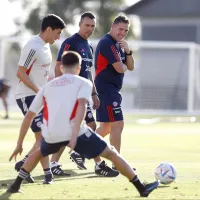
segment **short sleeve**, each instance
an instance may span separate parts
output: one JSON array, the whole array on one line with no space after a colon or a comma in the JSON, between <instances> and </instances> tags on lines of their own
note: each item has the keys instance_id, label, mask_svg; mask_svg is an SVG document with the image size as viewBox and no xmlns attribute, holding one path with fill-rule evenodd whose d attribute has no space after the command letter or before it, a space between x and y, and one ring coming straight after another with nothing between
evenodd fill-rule
<instances>
[{"instance_id":1,"label":"short sleeve","mask_svg":"<svg viewBox=\"0 0 200 200\"><path fill-rule=\"evenodd\" d=\"M20 59L19 58L19 63L18 63L19 65L28 69L36 60L37 58L36 59L37 54L37 50L32 48L26 47L24 47L21 52Z\"/></svg>"},{"instance_id":2,"label":"short sleeve","mask_svg":"<svg viewBox=\"0 0 200 200\"><path fill-rule=\"evenodd\" d=\"M120 62L121 60L121 59L114 43L109 42L109 40L105 40L101 43L100 48L100 50L99 48L101 55L102 55L107 59L109 64L114 64L112 63Z\"/></svg>"},{"instance_id":3,"label":"short sleeve","mask_svg":"<svg viewBox=\"0 0 200 200\"><path fill-rule=\"evenodd\" d=\"M91 100L92 90L92 85L91 81L87 80L84 80L82 84L81 85L80 89L78 93L78 97L77 97L78 99L82 98L87 100L89 102Z\"/></svg>"},{"instance_id":4,"label":"short sleeve","mask_svg":"<svg viewBox=\"0 0 200 200\"><path fill-rule=\"evenodd\" d=\"M44 87L40 89L36 95L29 109L31 111L35 113L39 113L43 107L44 105Z\"/></svg>"},{"instance_id":5,"label":"short sleeve","mask_svg":"<svg viewBox=\"0 0 200 200\"><path fill-rule=\"evenodd\" d=\"M61 58L64 51L72 50L71 49L71 47L70 49L71 45L68 41L64 41L62 44L60 49L58 53L57 60L57 61L61 61Z\"/></svg>"}]
</instances>

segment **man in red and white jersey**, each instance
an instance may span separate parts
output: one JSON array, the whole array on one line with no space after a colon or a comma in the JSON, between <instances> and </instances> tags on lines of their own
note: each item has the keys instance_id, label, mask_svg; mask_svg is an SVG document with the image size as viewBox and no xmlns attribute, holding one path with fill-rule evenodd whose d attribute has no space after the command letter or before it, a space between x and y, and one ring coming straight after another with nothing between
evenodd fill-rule
<instances>
[{"instance_id":1,"label":"man in red and white jersey","mask_svg":"<svg viewBox=\"0 0 200 200\"><path fill-rule=\"evenodd\" d=\"M142 197L147 197L153 190L157 188L159 184L158 181L144 185L139 179L132 168L113 147L109 146L103 138L86 125L85 120L84 122L88 102L90 101L92 92L92 83L88 80L79 76L81 61L81 57L77 52L69 51L62 54L62 63L63 65L61 70L63 75L54 79L45 85L37 94L27 114L24 119L20 130L20 134L18 139L17 146L10 158L11 161L14 156L16 160L16 156L23 151L23 140L33 119L38 112L43 108L44 112L43 119L44 117L44 122L42 126L42 133L43 137L40 148L30 155L20 170L18 175L14 182L8 188L7 192L12 193L20 192L20 187L22 182L35 167L41 158L49 155L50 154L58 152L62 146L66 146L70 147L70 152L74 150L78 153L86 158L91 159L100 156L106 158L114 163L118 171L122 174L127 177L130 182L134 185Z\"/></svg>"},{"instance_id":2,"label":"man in red and white jersey","mask_svg":"<svg viewBox=\"0 0 200 200\"><path fill-rule=\"evenodd\" d=\"M63 20L58 16L53 14L49 14L43 18L41 26L41 30L39 34L31 38L22 49L20 59L18 65L17 77L19 78L19 83L16 90L16 100L19 107L25 116L28 111L30 106L36 94L43 85L47 83L51 64L52 62L52 57L49 44L54 44L55 40L59 39L62 31L66 26ZM19 171L29 154L31 153L40 146L41 138L42 111L41 110L37 116L34 119L31 125L31 128L35 135L36 141L30 152L26 155L24 159L16 163L15 168L18 172ZM44 185L52 182L53 178L51 170L49 167L49 161L47 156L46 158L42 159L41 163L43 167L45 176ZM35 182L31 176L26 179L29 182ZM59 171L63 172L59 167Z\"/></svg>"}]
</instances>

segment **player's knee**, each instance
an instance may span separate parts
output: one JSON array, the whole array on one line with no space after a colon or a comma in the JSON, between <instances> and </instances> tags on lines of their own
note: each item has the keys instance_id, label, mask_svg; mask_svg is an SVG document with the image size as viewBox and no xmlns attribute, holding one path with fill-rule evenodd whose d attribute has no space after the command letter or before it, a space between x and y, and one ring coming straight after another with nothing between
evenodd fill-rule
<instances>
[{"instance_id":1,"label":"player's knee","mask_svg":"<svg viewBox=\"0 0 200 200\"><path fill-rule=\"evenodd\" d=\"M122 120L117 122L116 121L116 126L121 129L125 128L124 127L124 121Z\"/></svg>"},{"instance_id":2,"label":"player's knee","mask_svg":"<svg viewBox=\"0 0 200 200\"><path fill-rule=\"evenodd\" d=\"M113 152L117 154L118 154L118 152L114 146L112 146L110 147Z\"/></svg>"},{"instance_id":3,"label":"player's knee","mask_svg":"<svg viewBox=\"0 0 200 200\"><path fill-rule=\"evenodd\" d=\"M41 140L37 140L35 143L34 148L35 146L35 150L40 148Z\"/></svg>"},{"instance_id":4,"label":"player's knee","mask_svg":"<svg viewBox=\"0 0 200 200\"><path fill-rule=\"evenodd\" d=\"M118 154L117 150L113 147L109 148L108 147L106 154L106 158L110 160L113 160L114 157L118 156Z\"/></svg>"}]
</instances>

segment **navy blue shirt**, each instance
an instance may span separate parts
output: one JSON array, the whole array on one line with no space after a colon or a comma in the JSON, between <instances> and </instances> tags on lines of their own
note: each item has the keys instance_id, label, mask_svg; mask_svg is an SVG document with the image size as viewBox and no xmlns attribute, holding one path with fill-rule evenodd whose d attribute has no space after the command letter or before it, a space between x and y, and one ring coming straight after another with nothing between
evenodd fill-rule
<instances>
[{"instance_id":1,"label":"navy blue shirt","mask_svg":"<svg viewBox=\"0 0 200 200\"><path fill-rule=\"evenodd\" d=\"M95 54L95 70L96 74L95 79L95 85L98 93L113 92L119 92L122 86L123 82L124 73L119 73L114 69L115 68L111 65L117 62L121 62L125 63L126 62L126 58L124 50L120 47L119 43L112 38L109 34L106 34L99 42L96 49Z\"/></svg>"},{"instance_id":2,"label":"navy blue shirt","mask_svg":"<svg viewBox=\"0 0 200 200\"><path fill-rule=\"evenodd\" d=\"M65 40L62 44L57 57L57 61L61 61L61 58L64 51L74 51L80 54L82 58L81 69L80 73L79 75L87 79L90 79L90 71L92 66L93 58L93 54L92 56L93 50L91 44L77 33L73 35Z\"/></svg>"}]
</instances>

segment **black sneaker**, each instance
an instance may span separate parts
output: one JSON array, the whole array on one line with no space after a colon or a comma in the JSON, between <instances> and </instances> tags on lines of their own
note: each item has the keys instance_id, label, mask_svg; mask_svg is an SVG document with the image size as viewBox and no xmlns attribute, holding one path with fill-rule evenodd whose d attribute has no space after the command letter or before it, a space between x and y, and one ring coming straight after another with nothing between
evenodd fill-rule
<instances>
[{"instance_id":1,"label":"black sneaker","mask_svg":"<svg viewBox=\"0 0 200 200\"><path fill-rule=\"evenodd\" d=\"M62 166L57 165L59 166L53 167L52 166L51 170L53 174L53 175L60 176L71 176L71 174L65 173L60 167Z\"/></svg>"},{"instance_id":2,"label":"black sneaker","mask_svg":"<svg viewBox=\"0 0 200 200\"><path fill-rule=\"evenodd\" d=\"M111 169L111 168L106 165L105 161L102 161L100 165L97 165L96 163L95 169L95 173L100 176L109 177L115 177L119 175L119 172L116 170Z\"/></svg>"},{"instance_id":3,"label":"black sneaker","mask_svg":"<svg viewBox=\"0 0 200 200\"><path fill-rule=\"evenodd\" d=\"M74 152L70 155L70 159L74 162L75 162L78 168L82 170L87 169L84 165L84 158L82 156L75 152Z\"/></svg>"},{"instance_id":4,"label":"black sneaker","mask_svg":"<svg viewBox=\"0 0 200 200\"><path fill-rule=\"evenodd\" d=\"M52 184L53 182L53 175L52 174L49 174L45 175L44 179L43 184Z\"/></svg>"},{"instance_id":5,"label":"black sneaker","mask_svg":"<svg viewBox=\"0 0 200 200\"><path fill-rule=\"evenodd\" d=\"M23 165L25 163L22 161L20 161L16 163L15 166L15 170L18 172Z\"/></svg>"},{"instance_id":6,"label":"black sneaker","mask_svg":"<svg viewBox=\"0 0 200 200\"><path fill-rule=\"evenodd\" d=\"M20 189L19 191L19 187L17 187L12 184L11 184L7 190L6 192L9 193L23 193Z\"/></svg>"},{"instance_id":7,"label":"black sneaker","mask_svg":"<svg viewBox=\"0 0 200 200\"><path fill-rule=\"evenodd\" d=\"M145 190L142 192L140 194L141 197L148 197L151 192L158 187L159 183L160 182L156 181L152 183L150 183L145 185Z\"/></svg>"}]
</instances>

